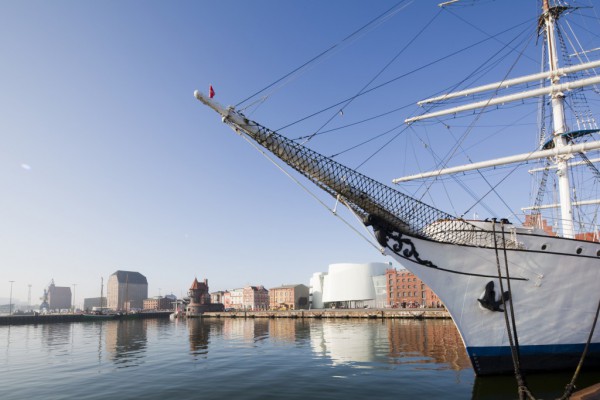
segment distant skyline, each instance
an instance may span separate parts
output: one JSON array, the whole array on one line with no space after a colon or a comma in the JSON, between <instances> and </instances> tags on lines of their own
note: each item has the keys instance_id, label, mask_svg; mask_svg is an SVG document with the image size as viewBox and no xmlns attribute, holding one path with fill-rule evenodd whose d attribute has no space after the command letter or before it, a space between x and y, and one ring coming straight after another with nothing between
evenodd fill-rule
<instances>
[{"instance_id":1,"label":"distant skyline","mask_svg":"<svg viewBox=\"0 0 600 400\"><path fill-rule=\"evenodd\" d=\"M359 92L375 77L374 87L506 28L537 19L537 1L466 2L451 10L440 10L437 1L275 1L162 1L85 2L51 1L4 2L0 16L1 83L0 110L0 298L8 298L12 279L14 301L26 302L29 283L34 305L52 279L59 286L75 286L76 303L100 295L100 281L118 270L138 271L147 277L150 297L172 293L181 298L195 279L207 279L211 292L259 284L267 288L298 283L307 285L313 273L327 271L329 263L390 262L375 247L332 214L334 208L362 234L369 236L333 198L321 197L326 209L222 123L219 117L194 99L193 92L214 87L216 101L232 105L259 91L330 48L334 50L267 91L271 97L263 104L245 103L247 115L276 130ZM329 156L396 126L417 109L418 98L442 90L475 67L468 61L457 67L435 64L431 75L415 73L377 92L381 102L360 96L340 113L336 108L281 131L294 138L339 126L408 105L412 106L342 134L317 136L310 143ZM379 152L363 166L362 162L390 137L366 145L366 151L345 151L335 158L387 184L417 163L407 161L412 149L402 141ZM462 206L473 201L454 192L436 206L451 209L450 199ZM465 57L488 57L493 40L464 53ZM378 25L358 30L396 5L395 12ZM523 71L536 72L540 64L526 59ZM452 138L446 132L435 139L441 144ZM488 216L479 206L468 212ZM401 139L422 145L406 133ZM300 179L310 191L317 189ZM510 196L524 190L511 189ZM458 44L461 35L468 43ZM410 42L425 27L422 35Z\"/></svg>"}]
</instances>

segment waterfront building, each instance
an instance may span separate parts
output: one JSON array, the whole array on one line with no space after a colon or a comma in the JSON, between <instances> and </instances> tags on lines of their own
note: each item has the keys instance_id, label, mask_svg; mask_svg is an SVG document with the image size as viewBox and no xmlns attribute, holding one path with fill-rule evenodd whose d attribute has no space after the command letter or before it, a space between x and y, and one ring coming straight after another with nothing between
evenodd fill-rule
<instances>
[{"instance_id":1,"label":"waterfront building","mask_svg":"<svg viewBox=\"0 0 600 400\"><path fill-rule=\"evenodd\" d=\"M53 279L47 289L48 305L48 309L52 311L57 311L71 309L72 303L72 295L70 287L64 287L56 286Z\"/></svg>"},{"instance_id":2,"label":"waterfront building","mask_svg":"<svg viewBox=\"0 0 600 400\"><path fill-rule=\"evenodd\" d=\"M245 310L260 311L269 309L269 291L262 286L248 286L243 289L243 307Z\"/></svg>"},{"instance_id":3,"label":"waterfront building","mask_svg":"<svg viewBox=\"0 0 600 400\"><path fill-rule=\"evenodd\" d=\"M186 308L186 317L200 317L205 312L216 312L224 310L223 304L218 303L216 304L212 304L207 279L202 282L200 282L195 278L188 292L188 294L190 301Z\"/></svg>"},{"instance_id":4,"label":"waterfront building","mask_svg":"<svg viewBox=\"0 0 600 400\"><path fill-rule=\"evenodd\" d=\"M224 291L223 295L223 299L222 303L223 303L226 310L233 308L231 305L231 292L229 291Z\"/></svg>"},{"instance_id":5,"label":"waterfront building","mask_svg":"<svg viewBox=\"0 0 600 400\"><path fill-rule=\"evenodd\" d=\"M186 317L196 317L201 315L204 311L204 305L210 304L210 297L207 278L202 282L200 282L195 278L188 292L188 295L190 299L190 303L186 306Z\"/></svg>"},{"instance_id":6,"label":"waterfront building","mask_svg":"<svg viewBox=\"0 0 600 400\"><path fill-rule=\"evenodd\" d=\"M106 308L107 306L107 298L105 297L99 298L101 297L96 297L94 298L84 298L84 302L83 307L84 311L88 312L92 310L95 307L101 307Z\"/></svg>"},{"instance_id":7,"label":"waterfront building","mask_svg":"<svg viewBox=\"0 0 600 400\"><path fill-rule=\"evenodd\" d=\"M324 308L383 308L386 304L386 295L385 272L390 267L390 263L367 263L363 264L339 263L329 265L328 272L320 272L313 274L310 283L310 294L311 308L319 309Z\"/></svg>"},{"instance_id":8,"label":"waterfront building","mask_svg":"<svg viewBox=\"0 0 600 400\"><path fill-rule=\"evenodd\" d=\"M165 297L161 296L154 296L156 297L145 299L143 301L143 310L170 310L174 308L174 304L173 304L176 300L166 296Z\"/></svg>"},{"instance_id":9,"label":"waterfront building","mask_svg":"<svg viewBox=\"0 0 600 400\"><path fill-rule=\"evenodd\" d=\"M118 270L109 277L107 287L107 291L108 307L114 310L121 310L128 311L134 309L141 309L143 306L143 300L148 298L148 283L146 277L139 272Z\"/></svg>"},{"instance_id":10,"label":"waterfront building","mask_svg":"<svg viewBox=\"0 0 600 400\"><path fill-rule=\"evenodd\" d=\"M305 309L309 309L309 287L302 284L292 284L288 285L283 285L269 290L270 309L279 310L283 309L288 310Z\"/></svg>"},{"instance_id":11,"label":"waterfront building","mask_svg":"<svg viewBox=\"0 0 600 400\"><path fill-rule=\"evenodd\" d=\"M211 299L211 303L219 303L224 304L224 297L225 291L218 291L210 293Z\"/></svg>"},{"instance_id":12,"label":"waterfront building","mask_svg":"<svg viewBox=\"0 0 600 400\"><path fill-rule=\"evenodd\" d=\"M400 269L390 268L385 271L386 277L386 284L388 296L387 305L390 307L408 308L421 307L442 307L442 303L435 293L417 277L411 272L405 269Z\"/></svg>"},{"instance_id":13,"label":"waterfront building","mask_svg":"<svg viewBox=\"0 0 600 400\"><path fill-rule=\"evenodd\" d=\"M244 308L244 304L243 299L244 298L243 294L244 288L237 288L235 289L229 290L224 293L224 305L226 309L238 309L240 310Z\"/></svg>"}]
</instances>

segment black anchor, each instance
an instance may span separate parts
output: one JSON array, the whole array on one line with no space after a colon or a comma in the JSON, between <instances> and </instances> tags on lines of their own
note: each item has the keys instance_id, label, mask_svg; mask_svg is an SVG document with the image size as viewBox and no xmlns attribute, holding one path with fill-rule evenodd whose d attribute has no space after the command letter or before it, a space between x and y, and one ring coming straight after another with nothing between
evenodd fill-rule
<instances>
[{"instance_id":1,"label":"black anchor","mask_svg":"<svg viewBox=\"0 0 600 400\"><path fill-rule=\"evenodd\" d=\"M477 299L483 307L489 310L502 312L505 310L500 307L503 302L507 302L510 298L510 293L506 290L501 297L504 299L496 300L496 294L494 288L494 283L495 282L491 281L486 284L485 288L485 292L482 298Z\"/></svg>"}]
</instances>

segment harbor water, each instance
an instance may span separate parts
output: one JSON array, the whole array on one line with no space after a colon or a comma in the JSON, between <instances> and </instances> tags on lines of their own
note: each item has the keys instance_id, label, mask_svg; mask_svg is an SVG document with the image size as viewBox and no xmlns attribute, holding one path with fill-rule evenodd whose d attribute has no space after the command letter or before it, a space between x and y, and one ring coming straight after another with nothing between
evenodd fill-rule
<instances>
[{"instance_id":1,"label":"harbor water","mask_svg":"<svg viewBox=\"0 0 600 400\"><path fill-rule=\"evenodd\" d=\"M8 326L0 326L0 345L4 348L0 354L0 399L209 399L492 399L512 399L518 397L513 377L476 378L452 320L386 320L206 318L185 320L152 319ZM539 398L558 398L571 375L565 374L538 375L527 377L531 387ZM600 381L599 373L586 373L579 380L580 388Z\"/></svg>"}]
</instances>

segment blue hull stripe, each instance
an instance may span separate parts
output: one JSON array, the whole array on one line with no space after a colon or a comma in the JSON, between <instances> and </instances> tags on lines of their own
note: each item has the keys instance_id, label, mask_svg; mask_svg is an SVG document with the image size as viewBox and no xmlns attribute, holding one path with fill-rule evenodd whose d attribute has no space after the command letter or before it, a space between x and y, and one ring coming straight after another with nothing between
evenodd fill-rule
<instances>
[{"instance_id":1,"label":"blue hull stripe","mask_svg":"<svg viewBox=\"0 0 600 400\"><path fill-rule=\"evenodd\" d=\"M583 351L585 346L584 344L569 344L567 345L538 345L520 346L519 351L521 355L553 355L579 353L580 355ZM475 356L482 356L486 357L493 356L511 356L511 352L510 347L505 346L497 347L468 347L467 352L470 357ZM600 343L591 343L588 352L593 353L600 352Z\"/></svg>"},{"instance_id":2,"label":"blue hull stripe","mask_svg":"<svg viewBox=\"0 0 600 400\"><path fill-rule=\"evenodd\" d=\"M584 344L571 344L567 345L551 345L519 346L521 365L522 372L538 372L558 370L574 370L578 363L585 346ZM512 374L514 370L510 348L509 346L500 347L468 347L467 352L473 365L474 370L477 375ZM600 343L592 343L589 348L584 365L585 369L595 369L600 368Z\"/></svg>"}]
</instances>

